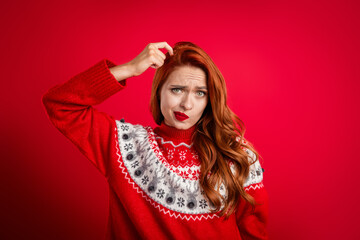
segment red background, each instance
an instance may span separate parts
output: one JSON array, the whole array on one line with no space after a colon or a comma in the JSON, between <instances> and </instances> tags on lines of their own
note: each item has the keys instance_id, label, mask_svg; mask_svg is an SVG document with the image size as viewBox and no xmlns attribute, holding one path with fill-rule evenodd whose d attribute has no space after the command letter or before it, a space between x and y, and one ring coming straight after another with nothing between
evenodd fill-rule
<instances>
[{"instance_id":1,"label":"red background","mask_svg":"<svg viewBox=\"0 0 360 240\"><path fill-rule=\"evenodd\" d=\"M106 180L76 148L49 121L41 102L41 97L50 87L65 81L106 57L118 64L128 62L141 52L148 43L166 41L171 45L178 41L191 41L199 45L210 55L225 77L228 89L228 104L244 122L247 129L245 136L252 142L264 159L264 184L270 195L270 218L269 231L271 239L360 239L358 228L360 209L358 202L359 140L359 22L357 1L205 1L201 2L183 1L75 1L2 1L1 28L2 107L1 120L1 234L8 239L102 239L105 233L108 210L108 192ZM148 107L151 83L155 70L149 68L143 75L128 80L128 88L95 107L119 119L123 117L128 122L154 126Z\"/></svg>"}]
</instances>

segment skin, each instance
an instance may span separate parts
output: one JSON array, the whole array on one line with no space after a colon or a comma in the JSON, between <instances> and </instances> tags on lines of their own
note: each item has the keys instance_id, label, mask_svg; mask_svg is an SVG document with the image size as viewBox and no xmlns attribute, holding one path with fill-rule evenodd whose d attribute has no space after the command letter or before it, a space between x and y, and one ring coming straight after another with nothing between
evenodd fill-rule
<instances>
[{"instance_id":1,"label":"skin","mask_svg":"<svg viewBox=\"0 0 360 240\"><path fill-rule=\"evenodd\" d=\"M200 68L192 66L181 66L176 68L168 77L168 78L160 90L160 108L164 118L165 124L169 126L184 130L190 128L196 124L201 117L205 108L206 108L208 101L206 78L206 73ZM183 121L177 120L174 114L175 111L185 113L189 118Z\"/></svg>"}]
</instances>

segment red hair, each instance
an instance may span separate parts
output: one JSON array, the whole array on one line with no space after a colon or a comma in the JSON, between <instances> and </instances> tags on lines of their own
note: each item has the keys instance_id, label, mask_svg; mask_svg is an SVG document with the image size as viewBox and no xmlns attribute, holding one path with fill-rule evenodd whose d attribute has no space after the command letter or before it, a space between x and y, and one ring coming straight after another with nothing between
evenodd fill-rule
<instances>
[{"instance_id":1,"label":"red hair","mask_svg":"<svg viewBox=\"0 0 360 240\"><path fill-rule=\"evenodd\" d=\"M219 216L229 217L235 210L240 199L244 199L254 207L255 203L254 199L248 194L244 190L243 186L249 174L249 168L259 157L252 144L246 141L244 137L245 129L244 124L237 115L233 113L227 105L227 93L225 81L220 71L206 52L196 45L190 42L178 42L173 46L174 54L172 57L167 52L164 65L157 69L153 80L150 104L150 108L155 121L159 126L164 119L160 109L160 90L170 74L176 67L189 65L201 68L206 73L206 77L209 100L201 118L196 124L196 130L193 136L193 140L194 146L201 160L200 179L200 184L207 198L214 208L213 212L219 212ZM226 186L227 198L223 198L219 191L219 187L222 183ZM249 156L244 149L249 149L255 154L256 158L251 164L249 161ZM235 169L234 174L230 168L229 161L234 165Z\"/></svg>"}]
</instances>

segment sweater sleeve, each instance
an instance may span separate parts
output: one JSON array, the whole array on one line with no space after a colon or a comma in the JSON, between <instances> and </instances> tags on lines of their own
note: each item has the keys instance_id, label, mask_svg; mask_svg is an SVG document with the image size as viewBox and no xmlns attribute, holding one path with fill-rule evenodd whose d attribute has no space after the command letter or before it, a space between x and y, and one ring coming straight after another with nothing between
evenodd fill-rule
<instances>
[{"instance_id":1,"label":"sweater sleeve","mask_svg":"<svg viewBox=\"0 0 360 240\"><path fill-rule=\"evenodd\" d=\"M249 182L245 188L245 191L252 196L255 201L255 208L253 209L251 204L241 198L238 208L236 212L236 216L238 228L242 239L247 240L264 240L268 239L268 233L267 228L268 220L269 200L267 191L264 187L263 180L263 170L260 165L259 161L256 161L250 168L249 180L247 181Z\"/></svg>"},{"instance_id":2,"label":"sweater sleeve","mask_svg":"<svg viewBox=\"0 0 360 240\"><path fill-rule=\"evenodd\" d=\"M99 104L122 89L126 86L126 79L118 82L108 69L116 65L112 62L104 58L103 60L86 70L73 77L65 83L59 84L49 89L42 97L42 101L48 116L53 125L79 149L95 166L106 178L109 174L109 161L116 131L115 119L111 116L92 107L92 105Z\"/></svg>"}]
</instances>

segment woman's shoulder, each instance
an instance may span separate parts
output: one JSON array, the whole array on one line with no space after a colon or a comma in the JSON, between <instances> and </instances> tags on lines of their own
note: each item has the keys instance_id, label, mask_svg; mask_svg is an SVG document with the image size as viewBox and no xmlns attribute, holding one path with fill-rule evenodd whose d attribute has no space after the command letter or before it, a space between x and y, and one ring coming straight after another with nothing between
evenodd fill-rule
<instances>
[{"instance_id":1,"label":"woman's shoulder","mask_svg":"<svg viewBox=\"0 0 360 240\"><path fill-rule=\"evenodd\" d=\"M260 183L263 181L263 174L264 170L261 165L259 157L254 151L249 148L248 147L248 146L253 147L251 143L249 141L245 140L243 141L245 142L244 145L246 146L245 151L248 155L248 160L250 164L249 170L249 174L247 179L244 185L244 187L251 186L249 185Z\"/></svg>"},{"instance_id":2,"label":"woman's shoulder","mask_svg":"<svg viewBox=\"0 0 360 240\"><path fill-rule=\"evenodd\" d=\"M121 120L115 120L118 140L120 144L126 144L130 145L130 143L135 144L144 144L148 142L152 144L155 140L155 136L154 129L152 126L132 123L125 121L123 117Z\"/></svg>"}]
</instances>

